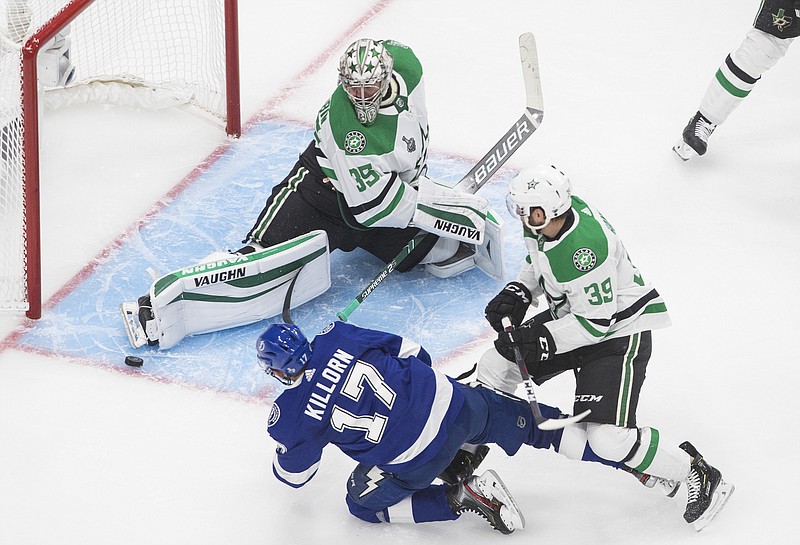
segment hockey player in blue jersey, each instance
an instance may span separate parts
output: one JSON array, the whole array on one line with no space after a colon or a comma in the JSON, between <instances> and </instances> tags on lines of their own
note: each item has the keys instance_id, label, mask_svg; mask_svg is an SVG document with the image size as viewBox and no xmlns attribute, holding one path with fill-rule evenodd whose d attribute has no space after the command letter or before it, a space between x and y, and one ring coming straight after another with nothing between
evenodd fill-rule
<instances>
[{"instance_id":1,"label":"hockey player in blue jersey","mask_svg":"<svg viewBox=\"0 0 800 545\"><path fill-rule=\"evenodd\" d=\"M338 322L327 327L309 343L298 327L290 324L273 324L257 340L258 361L265 371L289 387L278 396L269 415L268 430L277 445L273 466L274 476L291 487L301 487L317 473L325 445L333 444L358 463L347 482L346 502L352 515L369 522L423 522L455 520L465 511L473 511L486 518L495 529L507 534L524 526L524 518L501 479L492 469L454 484L431 484L446 469L463 444L497 443L509 456L515 454L523 444L559 450L563 430L543 431L533 425L529 403L484 387L466 387L432 368L430 356L420 345L396 335ZM542 414L549 419L563 417L558 409L541 405ZM588 448L583 459L617 465L597 459Z\"/></svg>"}]
</instances>

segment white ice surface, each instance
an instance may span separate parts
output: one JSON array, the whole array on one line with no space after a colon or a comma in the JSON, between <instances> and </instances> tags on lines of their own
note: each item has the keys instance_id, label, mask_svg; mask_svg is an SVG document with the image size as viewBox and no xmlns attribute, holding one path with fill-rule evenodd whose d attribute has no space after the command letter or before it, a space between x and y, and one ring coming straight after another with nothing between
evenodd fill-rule
<instances>
[{"instance_id":1,"label":"white ice surface","mask_svg":"<svg viewBox=\"0 0 800 545\"><path fill-rule=\"evenodd\" d=\"M349 516L343 502L345 480L354 464L334 449L327 449L319 475L303 489L293 490L275 481L269 465L274 445L265 433L266 405L20 350L4 339L23 322L18 318L0 316L0 544L247 544L383 542L443 545L466 539L568 544L674 544L791 543L800 529L796 508L798 435L792 427L798 411L796 347L800 228L799 45L762 78L749 98L713 136L708 156L682 164L670 150L718 66L749 29L758 2L744 0L721 2L555 1L470 2L417 0L288 2L240 0L243 119L274 117L309 124L335 81L335 61L344 46L357 36L391 37L412 45L425 66L433 153L476 159L520 112L522 97L516 53L516 36L533 30L538 42L546 107L545 123L509 165L518 168L537 160L554 162L569 174L580 195L598 205L614 223L637 262L667 300L675 326L657 334L639 411L639 423L653 425L674 442L690 438L738 489L724 512L699 536L681 520L683 493L670 501L601 466L570 462L552 453L527 450L511 459L494 450L485 464L502 474L529 522L526 530L505 538L479 520L465 516L459 522L410 526L365 524ZM219 130L181 111L156 113L84 105L50 115L44 120L43 213L44 299L49 298L146 214L224 140ZM569 406L570 382L560 379L537 390L542 401ZM451 365L458 367L473 362L482 346Z\"/></svg>"}]
</instances>

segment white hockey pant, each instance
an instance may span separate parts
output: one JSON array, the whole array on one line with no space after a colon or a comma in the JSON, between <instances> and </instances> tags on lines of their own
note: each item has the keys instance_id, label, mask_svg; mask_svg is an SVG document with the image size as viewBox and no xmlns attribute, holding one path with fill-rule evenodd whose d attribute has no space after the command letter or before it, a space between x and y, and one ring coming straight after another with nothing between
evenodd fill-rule
<instances>
[{"instance_id":1,"label":"white hockey pant","mask_svg":"<svg viewBox=\"0 0 800 545\"><path fill-rule=\"evenodd\" d=\"M280 314L290 283L298 276L291 295L291 307L296 307L325 292L330 286L330 261L327 234L319 229L277 245L246 255L212 254L213 259L163 276L154 282L150 290L151 303L157 325L159 349L170 349L187 335L211 332L248 324Z\"/></svg>"},{"instance_id":2,"label":"white hockey pant","mask_svg":"<svg viewBox=\"0 0 800 545\"><path fill-rule=\"evenodd\" d=\"M700 112L712 122L718 125L724 122L730 114L750 92L761 75L776 64L785 54L793 39L781 39L754 28L749 30L740 46L729 55L737 68L744 72L749 78L743 78L733 72L726 62L722 64L709 85L700 104Z\"/></svg>"}]
</instances>

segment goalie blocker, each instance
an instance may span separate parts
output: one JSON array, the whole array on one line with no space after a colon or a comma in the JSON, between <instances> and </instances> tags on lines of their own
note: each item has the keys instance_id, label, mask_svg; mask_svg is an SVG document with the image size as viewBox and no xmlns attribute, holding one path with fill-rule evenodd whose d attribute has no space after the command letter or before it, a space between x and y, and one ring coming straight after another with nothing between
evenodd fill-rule
<instances>
[{"instance_id":1,"label":"goalie blocker","mask_svg":"<svg viewBox=\"0 0 800 545\"><path fill-rule=\"evenodd\" d=\"M211 332L248 324L280 314L291 283L297 277L291 296L292 309L326 292L330 285L330 258L327 235L324 231L318 230L247 255L215 253L199 264L169 273L155 280L146 296L138 301L121 304L121 311L127 333L132 346L137 349L145 344L158 345L160 349L168 349L174 346L186 336Z\"/></svg>"}]
</instances>

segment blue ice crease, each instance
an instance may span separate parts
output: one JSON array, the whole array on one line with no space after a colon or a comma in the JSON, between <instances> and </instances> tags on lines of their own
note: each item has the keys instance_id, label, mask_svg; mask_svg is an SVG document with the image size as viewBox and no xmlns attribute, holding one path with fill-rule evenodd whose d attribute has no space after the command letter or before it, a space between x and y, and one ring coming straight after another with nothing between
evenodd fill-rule
<instances>
[{"instance_id":1,"label":"blue ice crease","mask_svg":"<svg viewBox=\"0 0 800 545\"><path fill-rule=\"evenodd\" d=\"M124 355L137 354L146 360L141 372L166 380L202 388L248 396L271 397L275 383L255 365L254 341L269 323L280 321L280 317L225 331L189 337L173 349L162 351L148 347L134 350L129 345L118 310L120 302L134 300L148 290L151 281L145 270L150 267L161 273L183 268L218 250L236 249L259 213L272 186L283 179L313 135L306 126L268 121L253 126L249 132L236 142L193 183L97 266L93 273L22 336L18 343L63 355L95 361L114 367L124 367ZM351 316L350 321L361 326L386 330L414 339L426 347L436 361L488 332L482 313L486 303L503 285L475 269L451 279L439 279L426 274L421 266L409 273L392 273ZM310 336L324 328L381 269L384 264L366 252L359 250L349 253L334 251L331 266L332 287L328 292L292 311L292 318ZM524 255L518 224L506 213L504 201L505 188L513 172L502 171L480 191L506 223L504 252L507 279L516 275ZM473 165L461 160L434 155L429 158L429 176L444 182L456 183Z\"/></svg>"}]
</instances>

